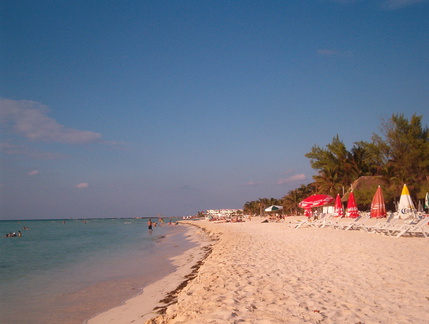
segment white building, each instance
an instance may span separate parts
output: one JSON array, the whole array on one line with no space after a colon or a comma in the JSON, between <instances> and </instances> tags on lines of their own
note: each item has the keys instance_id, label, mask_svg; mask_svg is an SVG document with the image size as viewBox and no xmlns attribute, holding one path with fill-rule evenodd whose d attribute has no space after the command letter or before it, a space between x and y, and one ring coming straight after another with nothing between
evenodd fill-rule
<instances>
[{"instance_id":1,"label":"white building","mask_svg":"<svg viewBox=\"0 0 429 324\"><path fill-rule=\"evenodd\" d=\"M206 213L206 217L210 219L215 218L215 219L231 217L232 216L242 215L243 211L242 209L221 209L217 210L207 210Z\"/></svg>"}]
</instances>

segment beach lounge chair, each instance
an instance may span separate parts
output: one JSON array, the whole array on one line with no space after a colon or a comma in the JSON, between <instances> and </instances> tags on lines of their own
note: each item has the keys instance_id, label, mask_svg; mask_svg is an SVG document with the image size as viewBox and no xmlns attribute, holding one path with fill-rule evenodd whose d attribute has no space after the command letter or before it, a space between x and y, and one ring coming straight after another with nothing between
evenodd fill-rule
<instances>
[{"instance_id":1,"label":"beach lounge chair","mask_svg":"<svg viewBox=\"0 0 429 324\"><path fill-rule=\"evenodd\" d=\"M310 225L312 227L316 228L320 228L324 227L329 220L334 216L331 214L322 213L319 218L319 219L313 221Z\"/></svg>"},{"instance_id":2,"label":"beach lounge chair","mask_svg":"<svg viewBox=\"0 0 429 324\"><path fill-rule=\"evenodd\" d=\"M417 234L421 234L423 237L428 238L429 238L429 218L422 218L420 222L411 228L406 232L410 234L410 235Z\"/></svg>"},{"instance_id":3,"label":"beach lounge chair","mask_svg":"<svg viewBox=\"0 0 429 324\"><path fill-rule=\"evenodd\" d=\"M339 224L337 228L340 229L345 230L356 229L370 219L371 217L369 213L362 215L350 222L343 224Z\"/></svg>"},{"instance_id":4,"label":"beach lounge chair","mask_svg":"<svg viewBox=\"0 0 429 324\"><path fill-rule=\"evenodd\" d=\"M350 221L337 222L337 223L333 225L334 228L339 229L343 229L356 222L362 218L362 215L359 215L358 217Z\"/></svg>"},{"instance_id":5,"label":"beach lounge chair","mask_svg":"<svg viewBox=\"0 0 429 324\"><path fill-rule=\"evenodd\" d=\"M304 226L305 227L311 226L312 221L309 220L311 219L306 219L308 220L301 221L295 224L291 224L290 227L294 229L297 229Z\"/></svg>"},{"instance_id":6,"label":"beach lounge chair","mask_svg":"<svg viewBox=\"0 0 429 324\"><path fill-rule=\"evenodd\" d=\"M329 217L326 218L323 223L318 227L323 228L330 227L335 228L340 222L341 217L337 217L333 214L329 214Z\"/></svg>"},{"instance_id":7,"label":"beach lounge chair","mask_svg":"<svg viewBox=\"0 0 429 324\"><path fill-rule=\"evenodd\" d=\"M361 219L357 222L353 224L348 228L344 229L346 230L355 229L359 229L363 227L367 221L371 219L371 217L370 213L365 214L367 215L363 215Z\"/></svg>"},{"instance_id":8,"label":"beach lounge chair","mask_svg":"<svg viewBox=\"0 0 429 324\"><path fill-rule=\"evenodd\" d=\"M393 227L399 220L398 216L397 218L395 214L396 213L391 213L387 219L383 222L379 222L374 225L370 226L363 224L358 228L362 230L363 230L370 233L375 233L386 232L387 229Z\"/></svg>"},{"instance_id":9,"label":"beach lounge chair","mask_svg":"<svg viewBox=\"0 0 429 324\"><path fill-rule=\"evenodd\" d=\"M383 233L387 235L392 236L392 234L401 232L401 231L410 227L416 225L419 220L417 219L408 220L398 219L399 220L396 224L389 227L390 228L382 229L378 230L378 232Z\"/></svg>"},{"instance_id":10,"label":"beach lounge chair","mask_svg":"<svg viewBox=\"0 0 429 324\"><path fill-rule=\"evenodd\" d=\"M302 226L303 226L307 225L311 222L307 219L302 221L300 220L299 220L293 223L288 224L289 227L293 229L296 229Z\"/></svg>"},{"instance_id":11,"label":"beach lounge chair","mask_svg":"<svg viewBox=\"0 0 429 324\"><path fill-rule=\"evenodd\" d=\"M429 218L423 218L414 223L408 224L404 224L400 227L398 229L394 229L388 230L388 232L389 236L393 236L397 238L401 237L402 235L409 234L411 235L416 234L422 234L425 238L429 238L429 232L427 228L427 225L429 221Z\"/></svg>"},{"instance_id":12,"label":"beach lounge chair","mask_svg":"<svg viewBox=\"0 0 429 324\"><path fill-rule=\"evenodd\" d=\"M319 219L315 220L311 220L311 218L306 219L308 220L297 222L299 223L290 224L289 226L294 229L297 229L304 226L309 227L319 227L321 223L322 224L324 220L327 216L329 214L321 214Z\"/></svg>"}]
</instances>

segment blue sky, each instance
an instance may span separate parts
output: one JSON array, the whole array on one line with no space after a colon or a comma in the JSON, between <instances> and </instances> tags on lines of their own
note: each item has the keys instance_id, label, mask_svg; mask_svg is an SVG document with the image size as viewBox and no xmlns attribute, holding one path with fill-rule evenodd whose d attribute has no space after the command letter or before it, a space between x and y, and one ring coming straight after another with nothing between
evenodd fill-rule
<instances>
[{"instance_id":1,"label":"blue sky","mask_svg":"<svg viewBox=\"0 0 429 324\"><path fill-rule=\"evenodd\" d=\"M264 197L282 198L289 190L312 181L313 171L305 155L314 145L325 146L337 133L350 150L355 141L369 140L373 133L380 133L381 118L387 119L394 113L424 115L423 124L428 125L429 76L429 2L422 0L393 0L223 1L0 1L1 49L0 55L1 109L1 219L98 217L183 216L207 209L242 208L244 202Z\"/></svg>"}]
</instances>

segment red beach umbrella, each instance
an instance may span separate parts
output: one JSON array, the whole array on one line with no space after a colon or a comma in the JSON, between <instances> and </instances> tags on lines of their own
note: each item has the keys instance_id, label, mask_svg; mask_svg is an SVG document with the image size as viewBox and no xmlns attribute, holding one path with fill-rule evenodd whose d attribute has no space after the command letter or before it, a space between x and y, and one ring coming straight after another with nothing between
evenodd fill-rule
<instances>
[{"instance_id":1,"label":"red beach umbrella","mask_svg":"<svg viewBox=\"0 0 429 324\"><path fill-rule=\"evenodd\" d=\"M371 217L375 217L377 218L382 217L386 217L387 214L386 211L382 190L380 186L378 186L377 190L373 198L371 206L371 214L370 212Z\"/></svg>"},{"instance_id":2,"label":"red beach umbrella","mask_svg":"<svg viewBox=\"0 0 429 324\"><path fill-rule=\"evenodd\" d=\"M347 205L347 209L348 217L352 218L356 218L359 216L359 212L358 210L356 201L354 196L353 191L351 191L349 197Z\"/></svg>"},{"instance_id":3,"label":"red beach umbrella","mask_svg":"<svg viewBox=\"0 0 429 324\"><path fill-rule=\"evenodd\" d=\"M317 194L306 198L299 203L299 207L304 209L322 206L333 202L334 198L330 196L321 194Z\"/></svg>"},{"instance_id":4,"label":"red beach umbrella","mask_svg":"<svg viewBox=\"0 0 429 324\"><path fill-rule=\"evenodd\" d=\"M306 208L304 211L304 216L310 217L312 216L312 212L311 208Z\"/></svg>"},{"instance_id":5,"label":"red beach umbrella","mask_svg":"<svg viewBox=\"0 0 429 324\"><path fill-rule=\"evenodd\" d=\"M335 217L342 217L344 216L344 212L343 207L340 196L341 195L337 194L334 206L334 213Z\"/></svg>"}]
</instances>

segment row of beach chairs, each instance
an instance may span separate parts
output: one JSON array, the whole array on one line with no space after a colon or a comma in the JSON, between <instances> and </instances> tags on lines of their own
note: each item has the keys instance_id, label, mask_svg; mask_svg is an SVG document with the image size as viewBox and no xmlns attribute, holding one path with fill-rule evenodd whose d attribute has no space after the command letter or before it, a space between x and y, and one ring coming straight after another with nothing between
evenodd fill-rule
<instances>
[{"instance_id":1,"label":"row of beach chairs","mask_svg":"<svg viewBox=\"0 0 429 324\"><path fill-rule=\"evenodd\" d=\"M370 233L375 233L384 234L389 236L398 238L402 236L408 235L410 236L419 235L429 239L429 217L414 218L410 220L405 220L399 219L395 213L391 213L385 220L369 225L368 222L371 218L369 213L363 213L357 218L350 220L339 219L330 214L321 214L320 218L315 220L310 220L310 219L292 224L288 224L291 228L298 229L303 227L324 228L331 228L341 230L361 230Z\"/></svg>"}]
</instances>

